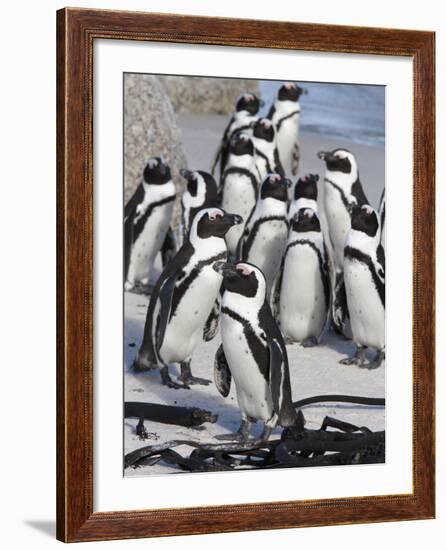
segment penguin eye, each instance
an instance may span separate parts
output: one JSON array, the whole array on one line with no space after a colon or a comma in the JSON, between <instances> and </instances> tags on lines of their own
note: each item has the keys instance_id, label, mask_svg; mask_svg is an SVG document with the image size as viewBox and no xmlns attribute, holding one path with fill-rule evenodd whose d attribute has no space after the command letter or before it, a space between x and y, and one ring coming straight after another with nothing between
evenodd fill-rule
<instances>
[{"instance_id":1,"label":"penguin eye","mask_svg":"<svg viewBox=\"0 0 446 550\"><path fill-rule=\"evenodd\" d=\"M223 215L223 213L219 210L214 210L210 212L209 211L208 216L209 220L214 221L215 221L216 218L224 216Z\"/></svg>"}]
</instances>

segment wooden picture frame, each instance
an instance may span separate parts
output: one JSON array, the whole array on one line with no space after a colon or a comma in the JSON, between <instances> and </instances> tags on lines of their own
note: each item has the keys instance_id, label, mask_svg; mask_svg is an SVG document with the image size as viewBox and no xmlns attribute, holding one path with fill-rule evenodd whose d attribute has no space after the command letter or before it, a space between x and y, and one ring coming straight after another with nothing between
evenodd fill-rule
<instances>
[{"instance_id":1,"label":"wooden picture frame","mask_svg":"<svg viewBox=\"0 0 446 550\"><path fill-rule=\"evenodd\" d=\"M200 17L65 8L57 12L57 538L67 542L223 532L433 518L435 506L434 403L434 135L434 64L435 36L432 32ZM413 492L405 494L191 508L110 512L93 512L93 128L93 42L97 39L150 41L381 55L410 57L413 61L414 133L413 200Z\"/></svg>"}]
</instances>

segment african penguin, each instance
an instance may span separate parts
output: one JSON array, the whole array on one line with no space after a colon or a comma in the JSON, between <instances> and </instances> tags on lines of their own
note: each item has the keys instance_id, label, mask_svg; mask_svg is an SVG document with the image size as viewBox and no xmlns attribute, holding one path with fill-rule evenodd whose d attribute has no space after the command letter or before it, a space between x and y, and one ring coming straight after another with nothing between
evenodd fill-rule
<instances>
[{"instance_id":1,"label":"african penguin","mask_svg":"<svg viewBox=\"0 0 446 550\"><path fill-rule=\"evenodd\" d=\"M228 159L222 180L221 188L222 204L223 209L240 215L245 222L256 203L258 192L259 180L259 176L256 165L254 146L251 138L247 135L243 133L237 133L231 140ZM243 232L243 225L239 224L230 229L226 237L229 254L234 257L236 251L238 242Z\"/></svg>"},{"instance_id":2,"label":"african penguin","mask_svg":"<svg viewBox=\"0 0 446 550\"><path fill-rule=\"evenodd\" d=\"M217 208L208 208L200 211L194 217L188 239L161 274L152 293L146 319L143 341L134 363L135 371L160 367L162 383L172 388L186 387L194 383L207 384L209 381L192 377L190 365L192 352L202 338L204 326L211 312L222 285L222 276L211 268L216 261L227 259L227 249L224 237L229 229L235 224L242 222L238 215L227 213ZM180 363L182 385L174 382L170 377L168 367L170 363Z\"/></svg>"},{"instance_id":3,"label":"african penguin","mask_svg":"<svg viewBox=\"0 0 446 550\"><path fill-rule=\"evenodd\" d=\"M295 83L285 83L279 88L276 99L267 116L275 125L277 136L277 146L281 162L285 172L288 175L296 175L298 171L300 157L299 134L298 136L300 111L299 99L302 94L308 91L300 87Z\"/></svg>"},{"instance_id":4,"label":"african penguin","mask_svg":"<svg viewBox=\"0 0 446 550\"><path fill-rule=\"evenodd\" d=\"M124 213L124 270L125 290L132 290L137 285L146 286L149 282L150 273L156 256L163 247L163 243L175 248L170 225L176 192L169 168L160 157L154 157L149 159L144 169L142 181L131 198L125 206ZM165 261L167 254L164 250L163 258Z\"/></svg>"},{"instance_id":5,"label":"african penguin","mask_svg":"<svg viewBox=\"0 0 446 550\"><path fill-rule=\"evenodd\" d=\"M267 294L269 298L272 285L279 271L282 258L286 246L288 230L287 203L289 180L277 174L270 174L262 184L256 205L246 223L245 228L238 247L238 258L258 266L262 271L266 280Z\"/></svg>"},{"instance_id":6,"label":"african penguin","mask_svg":"<svg viewBox=\"0 0 446 550\"><path fill-rule=\"evenodd\" d=\"M385 211L386 201L385 192L385 188L384 188L381 196L379 208L379 212L381 231L381 243L385 249L386 245L386 241L385 220Z\"/></svg>"},{"instance_id":7,"label":"african penguin","mask_svg":"<svg viewBox=\"0 0 446 550\"><path fill-rule=\"evenodd\" d=\"M235 434L225 434L216 437L220 439L248 439L252 423L261 420L265 426L260 440L267 440L275 425L291 426L295 424L297 416L292 400L289 370L286 348L280 331L273 317L267 300L265 279L261 270L257 267L246 262L228 263L222 261L215 264L213 269L224 276L224 288L221 313L221 332L222 344L216 354L214 366L214 379L219 392L225 397L229 394L231 381L233 377L242 420L239 431Z\"/></svg>"},{"instance_id":8,"label":"african penguin","mask_svg":"<svg viewBox=\"0 0 446 550\"><path fill-rule=\"evenodd\" d=\"M355 364L372 369L379 367L385 357L385 252L380 242L381 236L379 218L375 210L370 205L356 206L352 215L351 228L348 233L345 246L344 271L346 293L351 325L353 340L357 347L355 356L341 360L342 364ZM371 363L365 364L365 347L373 348L377 351L374 359Z\"/></svg>"},{"instance_id":9,"label":"african penguin","mask_svg":"<svg viewBox=\"0 0 446 550\"><path fill-rule=\"evenodd\" d=\"M300 342L305 348L317 345L327 319L330 295L324 244L320 223L315 211L310 208L301 208L292 218L289 236L280 274L275 289L276 296L275 301L279 303L279 313L281 331L287 343Z\"/></svg>"},{"instance_id":10,"label":"african penguin","mask_svg":"<svg viewBox=\"0 0 446 550\"><path fill-rule=\"evenodd\" d=\"M268 174L273 173L284 175L283 168L281 164L277 148L276 137L276 131L273 123L268 118L261 118L256 121L253 128L253 141L255 149L257 167L261 182L265 179Z\"/></svg>"},{"instance_id":11,"label":"african penguin","mask_svg":"<svg viewBox=\"0 0 446 550\"><path fill-rule=\"evenodd\" d=\"M316 174L309 174L301 178L299 178L294 187L292 194L292 198L288 213L289 219L292 219L297 212L302 208L310 208L317 213L318 209L317 201L318 193L317 183L320 177Z\"/></svg>"},{"instance_id":12,"label":"african penguin","mask_svg":"<svg viewBox=\"0 0 446 550\"><path fill-rule=\"evenodd\" d=\"M182 242L184 242L187 238L192 221L199 210L212 207L218 207L219 204L217 186L214 177L205 171L191 171L184 169L180 169L180 175L187 180L186 188L181 197L181 219L180 230Z\"/></svg>"},{"instance_id":13,"label":"african penguin","mask_svg":"<svg viewBox=\"0 0 446 550\"><path fill-rule=\"evenodd\" d=\"M359 178L359 172L357 162L354 155L350 151L343 149L336 149L330 152L319 152L318 157L326 163L326 171L320 201L323 208L320 217L323 227L325 242L328 250L331 276L332 296L332 307L331 315L334 329L339 333L346 333L348 317L343 276L343 268L345 240L351 224L351 210L356 205L361 206L368 203Z\"/></svg>"},{"instance_id":14,"label":"african penguin","mask_svg":"<svg viewBox=\"0 0 446 550\"><path fill-rule=\"evenodd\" d=\"M257 119L258 110L263 106L263 101L259 99L256 95L249 93L244 93L238 97L234 112L225 130L213 163L211 172L214 174L217 163L220 162L220 182L223 175L226 165L229 152L229 147L231 139L235 133L242 132L250 134L254 123Z\"/></svg>"}]
</instances>

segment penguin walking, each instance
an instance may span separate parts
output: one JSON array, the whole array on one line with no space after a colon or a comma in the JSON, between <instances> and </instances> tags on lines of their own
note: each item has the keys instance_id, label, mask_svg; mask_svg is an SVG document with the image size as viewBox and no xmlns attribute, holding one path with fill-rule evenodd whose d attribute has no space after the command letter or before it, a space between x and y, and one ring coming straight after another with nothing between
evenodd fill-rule
<instances>
[{"instance_id":1,"label":"penguin walking","mask_svg":"<svg viewBox=\"0 0 446 550\"><path fill-rule=\"evenodd\" d=\"M316 174L309 174L302 178L299 178L294 187L292 194L292 199L290 204L288 216L290 220L303 208L309 208L317 213L318 209L317 199L318 197L318 190L317 183L320 177Z\"/></svg>"},{"instance_id":2,"label":"penguin walking","mask_svg":"<svg viewBox=\"0 0 446 550\"><path fill-rule=\"evenodd\" d=\"M244 261L251 263L259 267L262 271L266 280L268 298L270 294L271 288L280 268L282 257L286 247L288 231L287 204L289 180L277 174L270 174L262 184L256 205L246 223L244 232L240 240L238 248L238 257Z\"/></svg>"},{"instance_id":3,"label":"penguin walking","mask_svg":"<svg viewBox=\"0 0 446 550\"><path fill-rule=\"evenodd\" d=\"M251 134L253 126L258 117L257 116L259 109L263 106L263 102L255 95L251 93L244 93L238 97L234 112L225 130L214 160L211 171L214 175L217 164L220 163L220 182L223 175L226 165L229 153L230 142L232 138L236 133L241 132Z\"/></svg>"},{"instance_id":4,"label":"penguin walking","mask_svg":"<svg viewBox=\"0 0 446 550\"><path fill-rule=\"evenodd\" d=\"M276 425L287 427L296 424L297 415L292 400L289 370L286 348L280 331L272 315L266 296L266 281L260 268L246 262L228 263L222 261L215 264L213 269L224 276L224 292L222 300L221 321L221 330L222 344L217 351L214 366L214 380L219 391L224 398L229 394L232 377L234 380L241 417L240 430L235 434L227 434L216 436L220 439L239 440L248 439L252 423L260 420L265 424L260 440L267 440Z\"/></svg>"},{"instance_id":5,"label":"penguin walking","mask_svg":"<svg viewBox=\"0 0 446 550\"><path fill-rule=\"evenodd\" d=\"M197 212L205 208L218 207L219 203L217 185L212 175L203 171L192 171L181 168L180 174L187 182L187 186L181 197L181 214L180 235L183 243L187 238L192 222Z\"/></svg>"},{"instance_id":6,"label":"penguin walking","mask_svg":"<svg viewBox=\"0 0 446 550\"><path fill-rule=\"evenodd\" d=\"M358 165L354 155L350 151L343 149L336 149L330 152L319 151L318 157L326 163L326 170L322 195L323 215L319 216L326 232L324 236L330 258L332 297L332 310L331 315L334 328L337 333L345 333L348 314L343 277L343 270L345 239L351 226L351 211L355 205L361 206L369 203L360 182Z\"/></svg>"},{"instance_id":7,"label":"penguin walking","mask_svg":"<svg viewBox=\"0 0 446 550\"><path fill-rule=\"evenodd\" d=\"M142 181L129 201L125 206L124 213L124 270L125 290L130 291L137 285L144 287L148 285L150 275L156 255L162 250L163 261L167 261L168 257L175 251L175 243L170 225L176 192L169 167L160 157L154 157L149 159L144 169Z\"/></svg>"},{"instance_id":8,"label":"penguin walking","mask_svg":"<svg viewBox=\"0 0 446 550\"><path fill-rule=\"evenodd\" d=\"M301 208L292 219L288 241L281 270L275 290L279 305L280 327L286 343L292 343L299 342L304 347L316 346L326 323L330 297L329 285L323 237L319 220L315 211L310 208Z\"/></svg>"},{"instance_id":9,"label":"penguin walking","mask_svg":"<svg viewBox=\"0 0 446 550\"><path fill-rule=\"evenodd\" d=\"M381 243L385 250L386 244L385 220L385 209L386 201L385 192L385 188L384 188L381 196L379 208L379 212L381 231Z\"/></svg>"},{"instance_id":10,"label":"penguin walking","mask_svg":"<svg viewBox=\"0 0 446 550\"><path fill-rule=\"evenodd\" d=\"M164 270L158 280L151 297L146 319L143 340L134 363L135 370L160 369L163 384L173 388L187 387L191 384L209 384L208 380L192 377L190 365L192 352L202 338L203 329L212 310L222 284L222 275L211 269L215 262L227 259L227 249L224 237L233 224L241 223L241 218L217 208L207 208L198 212L194 218L188 239ZM182 385L175 382L170 378L168 367L170 363L180 363Z\"/></svg>"},{"instance_id":11,"label":"penguin walking","mask_svg":"<svg viewBox=\"0 0 446 550\"><path fill-rule=\"evenodd\" d=\"M369 204L361 207L355 207L352 216L351 228L348 232L345 249L344 269L346 293L353 339L356 345L356 352L354 356L341 360L341 364L353 364L370 369L374 369L380 366L385 357L385 252L380 242L381 236L378 214ZM366 365L365 360L365 351L367 347L375 349L376 353L374 360Z\"/></svg>"},{"instance_id":12,"label":"penguin walking","mask_svg":"<svg viewBox=\"0 0 446 550\"><path fill-rule=\"evenodd\" d=\"M249 136L243 133L238 133L232 137L229 153L229 156L223 176L221 186L222 206L224 210L238 214L246 221L255 205L257 199L259 183L259 176L256 165L256 161L254 147L252 140ZM237 245L243 232L243 224L234 226L230 229L226 237L229 254L233 257L236 253Z\"/></svg>"},{"instance_id":13,"label":"penguin walking","mask_svg":"<svg viewBox=\"0 0 446 550\"><path fill-rule=\"evenodd\" d=\"M277 98L271 107L267 117L272 121L276 128L277 138L277 146L281 163L286 174L289 175L296 175L298 171L300 156L299 133L299 126L300 110L299 99L302 94L306 94L307 90L300 87L295 83L288 82L282 85L279 89L277 94Z\"/></svg>"},{"instance_id":14,"label":"penguin walking","mask_svg":"<svg viewBox=\"0 0 446 550\"><path fill-rule=\"evenodd\" d=\"M261 118L256 121L253 127L253 140L256 156L256 163L260 178L260 182L264 180L269 173L277 173L281 175L285 174L280 161L276 140L276 131L273 123L268 118Z\"/></svg>"}]
</instances>

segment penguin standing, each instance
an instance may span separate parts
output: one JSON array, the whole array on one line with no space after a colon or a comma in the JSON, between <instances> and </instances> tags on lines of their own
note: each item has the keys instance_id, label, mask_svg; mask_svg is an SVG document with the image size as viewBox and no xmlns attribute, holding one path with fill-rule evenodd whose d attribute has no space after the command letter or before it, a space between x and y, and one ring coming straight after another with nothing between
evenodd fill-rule
<instances>
[{"instance_id":1,"label":"penguin standing","mask_svg":"<svg viewBox=\"0 0 446 550\"><path fill-rule=\"evenodd\" d=\"M181 223L180 230L182 242L186 240L193 220L197 212L205 208L218 207L219 203L218 196L217 185L213 176L206 172L202 171L191 171L184 169L180 169L180 175L187 180L186 188L181 197Z\"/></svg>"},{"instance_id":2,"label":"penguin standing","mask_svg":"<svg viewBox=\"0 0 446 550\"><path fill-rule=\"evenodd\" d=\"M124 209L124 270L125 290L132 290L137 285L146 286L149 282L150 275L156 255L162 250L163 254L163 260L167 260L168 254L166 247L168 243L173 250L175 246L170 225L176 192L169 168L160 157L149 158L143 173L143 179Z\"/></svg>"},{"instance_id":3,"label":"penguin standing","mask_svg":"<svg viewBox=\"0 0 446 550\"><path fill-rule=\"evenodd\" d=\"M302 178L299 178L294 187L289 210L289 219L292 219L301 208L309 208L317 213L318 209L317 201L318 193L317 183L320 177L316 174L309 174Z\"/></svg>"},{"instance_id":4,"label":"penguin standing","mask_svg":"<svg viewBox=\"0 0 446 550\"><path fill-rule=\"evenodd\" d=\"M239 214L245 222L255 205L257 200L259 181L259 177L256 165L254 146L251 138L247 135L243 133L238 133L232 137L229 151L229 155L224 174L222 180L221 191L222 200L221 204L224 210ZM226 237L229 254L234 257L238 243L243 232L243 223L230 229Z\"/></svg>"},{"instance_id":5,"label":"penguin standing","mask_svg":"<svg viewBox=\"0 0 446 550\"><path fill-rule=\"evenodd\" d=\"M221 321L221 330L222 344L217 351L214 366L214 378L219 392L225 397L229 394L232 377L234 381L242 419L239 431L235 434L218 435L218 439L241 440L248 439L252 423L261 420L265 426L260 440L267 440L275 425L291 426L296 423L297 415L292 400L289 370L286 348L280 331L273 317L267 300L265 279L260 269L254 265L243 262L235 264L222 262L215 263L214 269L224 276L224 292L222 300Z\"/></svg>"},{"instance_id":6,"label":"penguin standing","mask_svg":"<svg viewBox=\"0 0 446 550\"><path fill-rule=\"evenodd\" d=\"M381 231L381 243L385 250L386 244L385 220L385 211L386 201L385 192L385 188L384 188L381 196L379 208L379 212Z\"/></svg>"},{"instance_id":7,"label":"penguin standing","mask_svg":"<svg viewBox=\"0 0 446 550\"><path fill-rule=\"evenodd\" d=\"M256 205L246 223L244 232L240 240L238 250L238 257L244 261L252 263L260 268L265 276L267 288L267 295L270 296L271 288L280 268L282 257L286 247L288 231L287 202L289 180L277 174L270 174L262 184Z\"/></svg>"},{"instance_id":8,"label":"penguin standing","mask_svg":"<svg viewBox=\"0 0 446 550\"><path fill-rule=\"evenodd\" d=\"M289 175L296 175L298 171L300 157L299 134L299 124L300 110L299 99L302 94L308 92L294 83L284 83L278 90L277 98L266 117L272 121L276 128L277 138L277 146L281 163L286 174Z\"/></svg>"},{"instance_id":9,"label":"penguin standing","mask_svg":"<svg viewBox=\"0 0 446 550\"><path fill-rule=\"evenodd\" d=\"M355 207L352 216L351 228L348 232L345 249L344 270L346 293L353 339L357 347L356 354L352 357L341 360L341 364L355 364L372 369L379 367L385 357L385 252L380 242L381 236L379 218L375 210L368 204L361 207ZM376 356L371 363L365 364L365 351L367 347L375 348Z\"/></svg>"},{"instance_id":10,"label":"penguin standing","mask_svg":"<svg viewBox=\"0 0 446 550\"><path fill-rule=\"evenodd\" d=\"M284 175L284 171L280 161L279 155L276 142L276 131L273 123L268 118L261 118L255 122L253 129L253 141L255 148L257 168L260 176L260 181L264 180L268 174L273 173Z\"/></svg>"},{"instance_id":11,"label":"penguin standing","mask_svg":"<svg viewBox=\"0 0 446 550\"><path fill-rule=\"evenodd\" d=\"M279 296L279 314L281 331L287 343L299 342L305 347L315 346L325 326L329 304L329 284L323 239L320 223L315 211L310 208L301 208L291 220L290 232L281 271L275 291Z\"/></svg>"},{"instance_id":12,"label":"penguin standing","mask_svg":"<svg viewBox=\"0 0 446 550\"><path fill-rule=\"evenodd\" d=\"M230 142L235 133L242 132L251 134L253 125L257 119L258 110L263 106L263 101L259 99L256 95L249 93L243 93L237 100L235 110L225 130L220 144L213 163L211 173L215 173L216 166L220 161L220 182L223 175L229 153Z\"/></svg>"},{"instance_id":13,"label":"penguin standing","mask_svg":"<svg viewBox=\"0 0 446 550\"><path fill-rule=\"evenodd\" d=\"M331 314L334 328L337 332L341 333L345 332L348 315L343 277L344 250L346 237L351 225L351 210L356 205L361 206L368 203L359 178L359 172L357 162L353 154L346 149L336 149L330 152L319 152L317 156L327 164L321 201L323 206L323 215L319 216L323 225L325 241L330 258L332 294L332 310Z\"/></svg>"},{"instance_id":14,"label":"penguin standing","mask_svg":"<svg viewBox=\"0 0 446 550\"><path fill-rule=\"evenodd\" d=\"M227 259L227 249L224 237L232 225L242 222L240 217L216 208L208 208L198 212L194 218L188 239L164 270L158 280L151 297L146 319L143 341L134 363L135 370L145 370L159 367L163 384L173 388L186 387L193 383L206 384L210 381L192 377L190 365L192 352L202 338L203 329L214 305L222 284L222 276L212 269L214 262ZM169 363L180 363L182 385L171 380L168 370Z\"/></svg>"}]
</instances>

